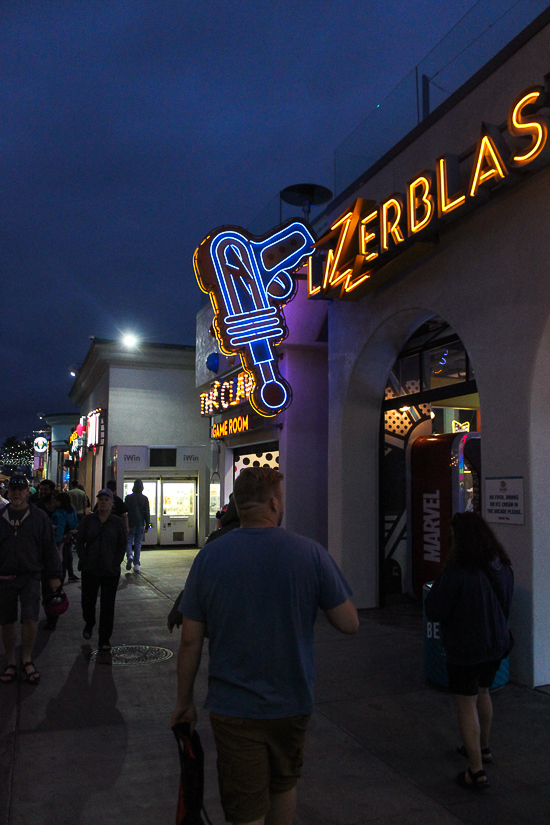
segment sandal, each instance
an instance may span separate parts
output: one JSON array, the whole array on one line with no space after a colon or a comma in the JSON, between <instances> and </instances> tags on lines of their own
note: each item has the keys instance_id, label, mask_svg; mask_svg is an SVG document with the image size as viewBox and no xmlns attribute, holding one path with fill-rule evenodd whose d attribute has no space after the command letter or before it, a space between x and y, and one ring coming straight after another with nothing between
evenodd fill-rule
<instances>
[{"instance_id":1,"label":"sandal","mask_svg":"<svg viewBox=\"0 0 550 825\"><path fill-rule=\"evenodd\" d=\"M457 782L461 787L476 791L483 790L489 787L489 783L486 777L486 773L483 769L475 773L472 773L470 767L468 770L459 773L456 779ZM466 780L466 775L469 775L471 781ZM486 778L482 781L478 781L484 777Z\"/></svg>"},{"instance_id":2,"label":"sandal","mask_svg":"<svg viewBox=\"0 0 550 825\"><path fill-rule=\"evenodd\" d=\"M17 669L16 665L8 664L4 670L4 671L0 677L0 682L3 684L10 684L16 681L17 675Z\"/></svg>"},{"instance_id":3,"label":"sandal","mask_svg":"<svg viewBox=\"0 0 550 825\"><path fill-rule=\"evenodd\" d=\"M484 763L491 763L493 760L492 752L490 747L486 747L481 749L482 761ZM462 745L457 747L456 752L462 756L468 758L468 754L464 745Z\"/></svg>"},{"instance_id":4,"label":"sandal","mask_svg":"<svg viewBox=\"0 0 550 825\"><path fill-rule=\"evenodd\" d=\"M25 674L25 678L28 683L32 685L37 685L40 679L40 675L32 661L27 662L23 663L23 669ZM31 672L26 669L30 667L32 667Z\"/></svg>"}]
</instances>

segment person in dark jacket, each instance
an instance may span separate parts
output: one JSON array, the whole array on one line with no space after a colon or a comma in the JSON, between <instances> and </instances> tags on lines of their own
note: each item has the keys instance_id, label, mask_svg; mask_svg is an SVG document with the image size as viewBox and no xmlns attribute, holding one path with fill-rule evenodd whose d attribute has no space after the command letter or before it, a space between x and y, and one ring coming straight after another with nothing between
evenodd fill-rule
<instances>
[{"instance_id":1,"label":"person in dark jacket","mask_svg":"<svg viewBox=\"0 0 550 825\"><path fill-rule=\"evenodd\" d=\"M101 589L98 645L100 650L107 651L111 649L110 640L113 629L115 602L120 573L120 566L124 558L126 547L126 530L122 519L112 514L113 494L110 489L101 489L97 495L98 511L87 515L81 521L76 538L76 548L79 559L78 567L82 575L81 579L82 595L81 600L84 623L83 638L90 640L96 621L96 606L98 593Z\"/></svg>"},{"instance_id":2,"label":"person in dark jacket","mask_svg":"<svg viewBox=\"0 0 550 825\"><path fill-rule=\"evenodd\" d=\"M143 534L149 530L150 514L149 500L143 493L143 483L140 479L136 479L133 486L133 493L125 497L124 504L127 506L129 527L127 542L127 558L126 569L130 571L133 561L135 573L140 571L140 556Z\"/></svg>"},{"instance_id":3,"label":"person in dark jacket","mask_svg":"<svg viewBox=\"0 0 550 825\"><path fill-rule=\"evenodd\" d=\"M460 753L468 757L470 764L467 771L459 773L457 780L461 786L476 790L487 788L489 784L483 764L493 760L489 740L493 711L489 689L494 680L502 658L508 655L513 643L508 623L514 580L510 559L491 529L478 513L473 512L455 513L452 519L452 545L446 565L434 583L425 601L425 610L428 620L441 622L442 641L446 652L449 687L455 695L459 725L464 744L457 749Z\"/></svg>"},{"instance_id":4,"label":"person in dark jacket","mask_svg":"<svg viewBox=\"0 0 550 825\"><path fill-rule=\"evenodd\" d=\"M41 677L31 659L36 636L40 602L41 576L45 576L50 590L54 591L61 587L61 560L55 541L53 528L48 516L38 508L28 502L29 492L28 482L25 476L17 475L10 479L8 490L9 504L0 509L0 623L2 627L2 638L8 663L0 679L0 683L7 684L15 681L17 674L15 654L16 641L15 628L19 602L20 606L22 661L26 680L35 686Z\"/></svg>"}]
</instances>

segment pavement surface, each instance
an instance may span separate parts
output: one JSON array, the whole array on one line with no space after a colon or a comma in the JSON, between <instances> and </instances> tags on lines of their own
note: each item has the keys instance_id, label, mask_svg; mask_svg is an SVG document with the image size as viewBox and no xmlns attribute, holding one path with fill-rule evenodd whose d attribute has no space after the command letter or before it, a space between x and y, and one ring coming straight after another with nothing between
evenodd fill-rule
<instances>
[{"instance_id":1,"label":"pavement surface","mask_svg":"<svg viewBox=\"0 0 550 825\"><path fill-rule=\"evenodd\" d=\"M453 697L426 684L423 675L421 607L409 604L361 611L361 627L356 637L344 637L332 629L321 614L316 627L317 668L316 709L310 724L295 824L300 825L518 825L548 825L550 821L550 694L511 684L494 694L495 717L492 744L495 762L488 769L491 788L482 793L463 790L453 780L467 763L454 752L459 741ZM36 688L22 682L0 688L0 825L174 825L179 775L177 749L169 724L176 688L176 656L155 663L120 665L92 661L97 637L89 644L83 641L79 584L66 586L72 604L53 634L40 629L34 659L43 677ZM123 572L117 599L113 645L148 645L177 652L178 636L167 632L166 617L184 582L196 550L143 551L141 574ZM214 745L204 710L197 725L205 750L205 807L214 825L225 822L218 800ZM199 707L206 693L208 656L205 649L195 692Z\"/></svg>"}]
</instances>

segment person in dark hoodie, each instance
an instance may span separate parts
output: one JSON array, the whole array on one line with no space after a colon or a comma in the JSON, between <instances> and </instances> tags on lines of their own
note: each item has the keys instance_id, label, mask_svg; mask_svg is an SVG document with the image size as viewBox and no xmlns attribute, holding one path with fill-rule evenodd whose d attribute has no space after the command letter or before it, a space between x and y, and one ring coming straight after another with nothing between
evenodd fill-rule
<instances>
[{"instance_id":1,"label":"person in dark hoodie","mask_svg":"<svg viewBox=\"0 0 550 825\"><path fill-rule=\"evenodd\" d=\"M458 773L457 782L463 787L474 790L486 789L489 785L483 764L492 761L489 737L492 720L492 703L489 691L500 665L501 659L508 655L513 643L508 623L514 580L510 559L491 529L479 514L473 512L455 513L451 521L452 533L451 549L445 567L434 583L425 601L426 618L441 623L442 642L446 652L449 688L455 695L459 725L464 744L457 751L467 757L470 763L468 770Z\"/></svg>"},{"instance_id":2,"label":"person in dark hoodie","mask_svg":"<svg viewBox=\"0 0 550 825\"><path fill-rule=\"evenodd\" d=\"M126 553L126 530L122 519L111 512L114 501L112 490L106 488L99 491L97 495L98 508L96 512L86 515L81 522L76 537L76 549L79 559L78 569L82 572L81 582L82 594L81 600L84 623L83 638L90 640L96 621L96 606L98 594L101 589L98 648L102 651L111 650L110 639L113 630L115 602L120 573L120 566Z\"/></svg>"},{"instance_id":3,"label":"person in dark hoodie","mask_svg":"<svg viewBox=\"0 0 550 825\"><path fill-rule=\"evenodd\" d=\"M2 638L8 663L0 678L0 683L7 684L16 681L17 673L15 654L16 641L15 626L20 602L22 660L26 681L35 686L41 677L32 661L32 653L36 636L40 602L41 576L45 576L49 587L53 592L61 587L62 566L51 522L47 514L28 502L29 492L28 480L22 475L15 475L10 480L8 490L9 505L0 508L0 623L2 627Z\"/></svg>"},{"instance_id":4,"label":"person in dark hoodie","mask_svg":"<svg viewBox=\"0 0 550 825\"><path fill-rule=\"evenodd\" d=\"M232 492L227 507L219 522L221 526L209 535L205 544L207 544L234 529L240 527L240 520ZM183 589L175 601L174 605L168 617L167 624L170 633L172 633L174 626L180 627L182 623L182 615L178 609L183 594Z\"/></svg>"}]
</instances>

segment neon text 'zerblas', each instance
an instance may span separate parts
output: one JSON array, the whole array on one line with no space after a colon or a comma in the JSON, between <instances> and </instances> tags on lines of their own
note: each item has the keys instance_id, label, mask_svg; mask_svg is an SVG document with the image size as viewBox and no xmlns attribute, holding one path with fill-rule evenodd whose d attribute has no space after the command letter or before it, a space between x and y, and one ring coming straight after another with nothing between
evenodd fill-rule
<instances>
[{"instance_id":1,"label":"neon text 'zerblas'","mask_svg":"<svg viewBox=\"0 0 550 825\"><path fill-rule=\"evenodd\" d=\"M440 226L461 216L485 202L491 193L514 184L524 172L535 170L550 161L550 142L548 138L548 111L550 107L550 89L542 86L533 86L524 90L511 104L505 127L482 122L480 136L473 150L460 157L445 153L435 160L435 169L425 169L408 181L403 192L395 192L379 203L360 198L333 222L328 231L316 244L316 254L308 262L308 296L357 300L399 270L394 259L408 252L401 262L406 267L419 255L433 246Z\"/></svg>"},{"instance_id":2,"label":"neon text 'zerblas'","mask_svg":"<svg viewBox=\"0 0 550 825\"><path fill-rule=\"evenodd\" d=\"M285 223L263 236L254 237L241 227L227 226L217 229L205 238L194 254L194 269L200 288L210 295L215 314L213 326L221 351L227 355L239 354L244 369L254 380L255 385L249 399L253 408L261 415L270 417L290 406L292 396L290 385L280 374L274 349L289 335L282 308L296 295L297 283L292 274L313 252L314 239L305 221L295 219Z\"/></svg>"}]
</instances>

